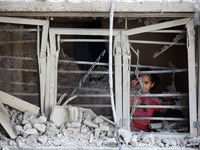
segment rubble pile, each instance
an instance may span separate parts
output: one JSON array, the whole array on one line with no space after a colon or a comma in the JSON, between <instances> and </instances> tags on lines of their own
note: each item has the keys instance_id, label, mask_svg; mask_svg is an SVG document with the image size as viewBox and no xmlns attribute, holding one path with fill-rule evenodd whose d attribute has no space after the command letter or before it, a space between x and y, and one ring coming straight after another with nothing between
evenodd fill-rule
<instances>
[{"instance_id":1,"label":"rubble pile","mask_svg":"<svg viewBox=\"0 0 200 150\"><path fill-rule=\"evenodd\" d=\"M49 121L45 114L35 115L28 111L23 112L16 112L11 119L14 124L13 129L16 134L16 138L11 139L6 136L3 132L0 136L0 147L6 149L15 147L20 148L32 148L53 147L66 148L66 147L70 149L83 148L91 149L96 148L117 148L117 140L116 135L115 128L112 122L113 121L109 121L102 116L97 116L94 112L89 109L79 107L68 106L53 106ZM189 137L189 136L184 139L168 138L160 138L156 137L151 133L133 133L129 131L119 127L120 142L122 143L122 148L126 148L130 149L135 147L140 148L156 148L154 147L163 148L167 148L171 147L175 148L194 147L199 147L200 143L200 137Z\"/></svg>"}]
</instances>

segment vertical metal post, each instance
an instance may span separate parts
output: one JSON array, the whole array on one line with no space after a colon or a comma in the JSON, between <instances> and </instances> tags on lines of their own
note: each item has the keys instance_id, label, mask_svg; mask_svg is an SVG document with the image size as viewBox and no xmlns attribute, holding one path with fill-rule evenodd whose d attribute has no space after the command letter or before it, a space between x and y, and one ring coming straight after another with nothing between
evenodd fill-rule
<instances>
[{"instance_id":1,"label":"vertical metal post","mask_svg":"<svg viewBox=\"0 0 200 150\"><path fill-rule=\"evenodd\" d=\"M198 129L194 128L194 122L198 121L197 120L197 109L196 88L196 83L195 60L195 36L193 19L191 19L187 25L186 23L187 31L187 41L188 59L188 69L189 87L189 111L190 123L189 121L190 127L190 134L196 136L197 134L197 130Z\"/></svg>"}]
</instances>

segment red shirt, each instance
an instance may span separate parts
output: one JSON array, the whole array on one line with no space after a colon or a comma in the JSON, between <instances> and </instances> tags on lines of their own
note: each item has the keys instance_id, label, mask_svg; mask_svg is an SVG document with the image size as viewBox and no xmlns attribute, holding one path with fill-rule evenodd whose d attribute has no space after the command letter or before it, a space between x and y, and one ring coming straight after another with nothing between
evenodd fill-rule
<instances>
[{"instance_id":1,"label":"red shirt","mask_svg":"<svg viewBox=\"0 0 200 150\"><path fill-rule=\"evenodd\" d=\"M135 108L135 113L134 111L133 117L151 117L154 111L159 111L162 109L160 108ZM150 122L150 120L136 120L132 119L130 124L131 130L132 131L134 131L134 128L136 128L140 130L147 131L148 131L148 125ZM159 105L160 103L160 102L158 98L146 97L139 97L135 98L137 99L136 105ZM130 105L132 105L134 100L134 97L131 97L130 100Z\"/></svg>"}]
</instances>

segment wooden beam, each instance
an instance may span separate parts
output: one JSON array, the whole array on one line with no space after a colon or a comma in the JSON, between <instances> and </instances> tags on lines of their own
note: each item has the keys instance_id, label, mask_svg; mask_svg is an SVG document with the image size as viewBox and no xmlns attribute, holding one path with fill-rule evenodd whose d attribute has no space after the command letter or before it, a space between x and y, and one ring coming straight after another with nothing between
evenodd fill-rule
<instances>
[{"instance_id":1,"label":"wooden beam","mask_svg":"<svg viewBox=\"0 0 200 150\"><path fill-rule=\"evenodd\" d=\"M126 128L128 130L130 130L130 98L130 67L131 57L129 45L128 36L122 33L121 36L121 42L125 43L122 46L122 50L123 70L123 88L122 86L123 92L123 100L122 104L123 110L122 108L123 116L123 122L122 126Z\"/></svg>"},{"instance_id":2,"label":"wooden beam","mask_svg":"<svg viewBox=\"0 0 200 150\"><path fill-rule=\"evenodd\" d=\"M116 106L116 110L117 122L120 126L121 124L120 120L123 119L122 106L122 60L121 62L122 57L122 53L121 46L119 45L117 45L121 42L120 35L119 33L115 38L114 41L114 62L115 68L114 66L115 74L115 94Z\"/></svg>"},{"instance_id":3,"label":"wooden beam","mask_svg":"<svg viewBox=\"0 0 200 150\"><path fill-rule=\"evenodd\" d=\"M5 130L12 139L16 138L17 136L13 130L13 126L10 122L10 119L2 113L0 111L0 116L1 120L0 118L0 123Z\"/></svg>"},{"instance_id":4,"label":"wooden beam","mask_svg":"<svg viewBox=\"0 0 200 150\"><path fill-rule=\"evenodd\" d=\"M189 87L189 113L190 123L189 121L190 127L190 133L195 136L197 135L197 128L194 128L194 122L198 121L197 120L197 110L196 87L196 80L195 63L195 44L194 27L193 18L187 25L186 23L187 31L187 40L188 58L188 69Z\"/></svg>"},{"instance_id":5,"label":"wooden beam","mask_svg":"<svg viewBox=\"0 0 200 150\"><path fill-rule=\"evenodd\" d=\"M38 114L40 108L23 100L8 94L2 91L0 91L0 102L8 105L16 109L21 111L25 111L28 110L34 114Z\"/></svg>"}]
</instances>

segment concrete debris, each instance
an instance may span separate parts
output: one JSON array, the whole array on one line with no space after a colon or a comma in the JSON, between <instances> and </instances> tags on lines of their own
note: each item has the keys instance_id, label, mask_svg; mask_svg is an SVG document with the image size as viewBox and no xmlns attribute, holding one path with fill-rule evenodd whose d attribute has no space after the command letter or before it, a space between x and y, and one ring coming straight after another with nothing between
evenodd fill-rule
<instances>
[{"instance_id":1,"label":"concrete debris","mask_svg":"<svg viewBox=\"0 0 200 150\"><path fill-rule=\"evenodd\" d=\"M46 129L46 125L42 124L34 124L33 128L34 126L35 130L36 128L38 132L39 130L40 133L44 133Z\"/></svg>"},{"instance_id":2,"label":"concrete debris","mask_svg":"<svg viewBox=\"0 0 200 150\"><path fill-rule=\"evenodd\" d=\"M89 127L92 128L98 128L98 125L93 123L91 119L91 116L89 114L84 121L83 123Z\"/></svg>"},{"instance_id":3,"label":"concrete debris","mask_svg":"<svg viewBox=\"0 0 200 150\"><path fill-rule=\"evenodd\" d=\"M85 109L76 107L68 106L57 106L52 109L51 119L48 121L44 114L40 116L33 115L27 111L23 113L18 113L13 111L12 116L17 113L15 117L16 120L12 121L16 123L13 129L17 136L15 139L9 139L4 135L0 133L0 145L5 145L10 148L13 147L24 148L29 147L56 147L82 149L86 148L90 149L105 148L105 147L116 148L117 144L115 128L112 122L104 117L97 116L89 109ZM188 136L184 139L168 138L162 138L154 137L152 133L138 134L134 133L122 128L119 128L120 141L122 144L122 148L129 148L127 149L150 147L154 148L183 147L194 147L198 148L200 144L200 137L196 137ZM152 128L160 128L160 124L152 124Z\"/></svg>"},{"instance_id":4,"label":"concrete debris","mask_svg":"<svg viewBox=\"0 0 200 150\"><path fill-rule=\"evenodd\" d=\"M131 146L136 147L138 146L137 137L137 135L133 135L133 136L130 141L131 142L129 142Z\"/></svg>"},{"instance_id":5,"label":"concrete debris","mask_svg":"<svg viewBox=\"0 0 200 150\"><path fill-rule=\"evenodd\" d=\"M153 135L154 134L146 134L148 135L144 135L142 138L142 141L145 143L147 143L151 145L154 145L155 143L155 139Z\"/></svg>"},{"instance_id":6,"label":"concrete debris","mask_svg":"<svg viewBox=\"0 0 200 150\"><path fill-rule=\"evenodd\" d=\"M51 121L58 127L60 127L61 124L67 123L71 123L75 121L78 121L79 119L79 113L80 115L79 111L82 111L76 107L68 106L54 106L52 109L52 111L50 117L50 121Z\"/></svg>"},{"instance_id":7,"label":"concrete debris","mask_svg":"<svg viewBox=\"0 0 200 150\"><path fill-rule=\"evenodd\" d=\"M120 130L119 128L119 134L123 139L126 144L130 144L129 143L132 137L132 132L129 131L121 128Z\"/></svg>"}]
</instances>

